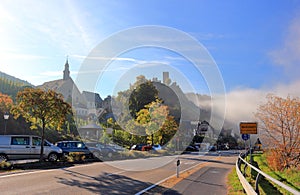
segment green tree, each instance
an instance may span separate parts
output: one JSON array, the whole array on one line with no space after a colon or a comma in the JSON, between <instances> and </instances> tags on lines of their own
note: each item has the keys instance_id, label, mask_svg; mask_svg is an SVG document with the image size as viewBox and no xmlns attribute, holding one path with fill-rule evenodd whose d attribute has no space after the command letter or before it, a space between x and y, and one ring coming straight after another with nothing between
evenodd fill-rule
<instances>
[{"instance_id":1,"label":"green tree","mask_svg":"<svg viewBox=\"0 0 300 195\"><path fill-rule=\"evenodd\" d=\"M43 160L44 145L45 133L45 128L56 128L57 130L61 130L61 128L65 123L67 115L72 114L72 110L70 105L64 101L62 95L57 93L52 90L45 91L41 89L35 89L27 88L22 91L18 92L16 99L16 105L13 106L11 110L15 118L22 116L26 121L31 123L31 127L32 129L36 128L41 125L42 127L42 139L40 155L40 160Z\"/></svg>"},{"instance_id":2,"label":"green tree","mask_svg":"<svg viewBox=\"0 0 300 195\"><path fill-rule=\"evenodd\" d=\"M157 90L151 81L147 81L143 83L138 85L132 92L129 99L129 107L130 113L132 117L136 118L136 114L148 104L157 100L158 98L158 92Z\"/></svg>"}]
</instances>

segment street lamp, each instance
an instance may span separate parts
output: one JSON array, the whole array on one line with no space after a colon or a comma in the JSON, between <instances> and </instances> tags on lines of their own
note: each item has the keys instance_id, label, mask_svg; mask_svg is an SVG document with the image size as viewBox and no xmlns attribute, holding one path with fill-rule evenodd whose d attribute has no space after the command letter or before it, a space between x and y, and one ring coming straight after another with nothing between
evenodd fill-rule
<instances>
[{"instance_id":1,"label":"street lamp","mask_svg":"<svg viewBox=\"0 0 300 195\"><path fill-rule=\"evenodd\" d=\"M5 126L4 135L6 134L6 130L7 122L9 118L9 116L8 112L5 112L4 117Z\"/></svg>"}]
</instances>

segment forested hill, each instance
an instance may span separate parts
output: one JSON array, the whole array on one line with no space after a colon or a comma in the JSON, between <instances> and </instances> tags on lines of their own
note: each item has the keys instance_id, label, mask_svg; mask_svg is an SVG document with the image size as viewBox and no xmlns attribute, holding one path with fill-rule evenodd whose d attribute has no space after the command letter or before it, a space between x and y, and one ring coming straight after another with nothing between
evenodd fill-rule
<instances>
[{"instance_id":1,"label":"forested hill","mask_svg":"<svg viewBox=\"0 0 300 195\"><path fill-rule=\"evenodd\" d=\"M23 86L27 85L25 86L33 86L32 84L28 82L15 77L7 74L0 71L0 77L1 79L5 79L9 81L11 81L22 84Z\"/></svg>"},{"instance_id":2,"label":"forested hill","mask_svg":"<svg viewBox=\"0 0 300 195\"><path fill-rule=\"evenodd\" d=\"M17 78L2 72L0 72L0 92L4 94L11 96L14 100L18 91L25 87L34 87L33 85L28 82Z\"/></svg>"}]
</instances>

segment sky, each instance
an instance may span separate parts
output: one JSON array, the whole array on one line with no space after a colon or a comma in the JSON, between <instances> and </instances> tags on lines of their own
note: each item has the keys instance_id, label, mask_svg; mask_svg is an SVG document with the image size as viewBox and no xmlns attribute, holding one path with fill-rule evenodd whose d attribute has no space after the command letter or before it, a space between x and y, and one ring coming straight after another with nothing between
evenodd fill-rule
<instances>
[{"instance_id":1,"label":"sky","mask_svg":"<svg viewBox=\"0 0 300 195\"><path fill-rule=\"evenodd\" d=\"M300 53L300 2L279 0L253 1L215 1L193 0L189 1L169 0L162 1L158 0L149 1L143 0L108 1L83 1L75 0L33 1L1 0L0 5L0 71L27 81L35 85L40 85L45 82L62 78L62 73L67 55L70 66L71 76L75 82L85 61L98 46L115 35L136 27L148 25L171 28L185 33L199 43L211 57L211 63L216 65L222 78L226 95L226 117L234 121L251 120L258 105L264 102L265 97L269 93L285 97L289 95L294 96L300 96L300 79L299 75ZM120 54L111 60L109 65L98 79L96 83L92 83L93 89L104 98L108 95L116 93L116 89L123 88L134 82L136 76L143 72L148 78L158 77L162 81L162 71L170 71L171 80L181 85L184 91L211 95L210 82L202 72L197 72L193 63L179 53L163 48L144 47L131 49ZM107 46L108 50L118 47L118 42L115 46ZM178 40L170 35L170 40Z\"/></svg>"}]
</instances>

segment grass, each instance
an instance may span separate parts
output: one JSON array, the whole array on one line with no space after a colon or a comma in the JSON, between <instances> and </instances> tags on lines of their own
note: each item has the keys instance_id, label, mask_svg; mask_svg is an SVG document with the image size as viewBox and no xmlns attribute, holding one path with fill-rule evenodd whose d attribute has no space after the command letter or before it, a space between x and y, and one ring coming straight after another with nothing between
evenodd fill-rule
<instances>
[{"instance_id":1,"label":"grass","mask_svg":"<svg viewBox=\"0 0 300 195\"><path fill-rule=\"evenodd\" d=\"M294 188L300 192L300 177L299 170L293 169L286 170L281 172L271 170L267 163L265 154L253 154L253 165L257 167L264 172L275 179L276 179L287 185ZM261 177L259 181L259 190L261 195L267 195L271 194L272 195L291 194L286 190L271 182L263 177ZM230 195L245 194L236 173L235 167L228 176L228 194ZM255 180L258 173L248 167L246 169L246 178L249 183L255 188ZM243 173L244 170L244 164L241 164L241 169ZM249 157L247 160L249 161Z\"/></svg>"},{"instance_id":2,"label":"grass","mask_svg":"<svg viewBox=\"0 0 300 195\"><path fill-rule=\"evenodd\" d=\"M227 183L228 187L227 194L230 195L238 195L245 194L243 189L242 185L239 180L236 172L236 168L234 167L229 174L227 178Z\"/></svg>"},{"instance_id":3,"label":"grass","mask_svg":"<svg viewBox=\"0 0 300 195\"><path fill-rule=\"evenodd\" d=\"M271 170L267 163L265 154L256 154L258 155L254 155L254 160L257 164L256 166L258 167L264 172L275 179L280 181L299 191L300 191L300 177L299 170L294 169L290 169L282 171L283 172L277 171L275 171ZM259 187L261 194L292 194L287 191L279 186L263 178L262 178L260 184L259 182Z\"/></svg>"}]
</instances>

